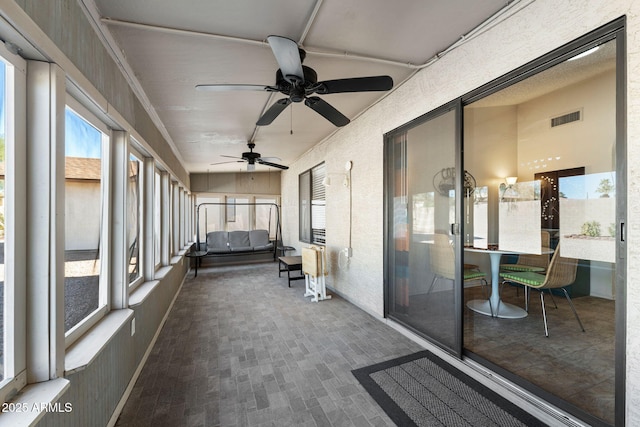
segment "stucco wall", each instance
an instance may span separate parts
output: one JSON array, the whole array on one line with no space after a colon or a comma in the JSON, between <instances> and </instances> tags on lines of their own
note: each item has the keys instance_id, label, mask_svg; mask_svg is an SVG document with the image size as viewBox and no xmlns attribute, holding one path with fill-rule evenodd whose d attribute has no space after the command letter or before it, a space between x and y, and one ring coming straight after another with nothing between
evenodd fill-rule
<instances>
[{"instance_id":1,"label":"stucco wall","mask_svg":"<svg viewBox=\"0 0 640 427\"><path fill-rule=\"evenodd\" d=\"M640 177L640 119L640 82L636 76L640 75L640 4L636 2L599 0L558 2L551 0L536 0L515 15L453 51L420 72L360 117L309 152L282 174L284 241L299 248L306 245L298 241L298 174L322 161L326 162L328 172L340 172L346 160L353 160L352 181L354 218L352 232L353 257L346 268L338 269L336 254L348 241L349 223L344 220L348 204L343 187L333 186L327 189L327 244L331 263L328 284L364 309L381 316L383 312L383 134L601 26L621 16L627 15L627 117L628 207L627 242L634 242L640 234L640 217L632 215L640 208L640 180L634 178ZM640 287L635 280L629 280L627 290L627 425L640 424L640 311ZM640 246L629 245L627 278L635 278L640 268Z\"/></svg>"}]
</instances>

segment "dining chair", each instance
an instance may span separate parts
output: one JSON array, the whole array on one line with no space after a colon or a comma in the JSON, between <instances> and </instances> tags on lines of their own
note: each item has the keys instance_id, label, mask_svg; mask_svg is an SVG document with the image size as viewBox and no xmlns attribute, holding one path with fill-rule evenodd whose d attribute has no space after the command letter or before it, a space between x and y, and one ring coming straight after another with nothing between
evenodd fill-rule
<instances>
[{"instance_id":1,"label":"dining chair","mask_svg":"<svg viewBox=\"0 0 640 427\"><path fill-rule=\"evenodd\" d=\"M516 271L524 271L544 273L547 269L549 265L549 256L546 254L539 255L529 254L520 254L516 263L506 264L501 264L500 266L501 270ZM541 248L550 248L550 233L546 231L541 231Z\"/></svg>"},{"instance_id":2,"label":"dining chair","mask_svg":"<svg viewBox=\"0 0 640 427\"><path fill-rule=\"evenodd\" d=\"M454 248L449 239L448 235L437 233L434 236L434 243L431 248L429 258L431 271L434 275L432 282L428 289L427 294L431 291L438 279L455 280L455 257ZM477 265L469 264L465 264L463 270L463 282L481 281L487 299L489 299L488 286L485 273L481 271Z\"/></svg>"},{"instance_id":3,"label":"dining chair","mask_svg":"<svg viewBox=\"0 0 640 427\"><path fill-rule=\"evenodd\" d=\"M542 274L530 271L518 272L503 271L500 274L504 282L516 283L525 286L525 293L526 309L528 312L528 294L529 288L539 290L546 337L549 337L544 297L544 290L561 289L563 292L583 332L586 331L579 317L571 299L565 287L571 285L575 281L577 269L578 260L574 258L569 258L560 256L560 246L558 245L555 250L548 267L546 274Z\"/></svg>"}]
</instances>

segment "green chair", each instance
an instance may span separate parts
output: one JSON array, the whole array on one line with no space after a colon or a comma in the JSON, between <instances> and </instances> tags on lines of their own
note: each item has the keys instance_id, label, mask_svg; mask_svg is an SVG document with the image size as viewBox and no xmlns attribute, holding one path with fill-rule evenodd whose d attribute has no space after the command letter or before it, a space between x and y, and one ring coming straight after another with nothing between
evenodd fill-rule
<instances>
[{"instance_id":1,"label":"green chair","mask_svg":"<svg viewBox=\"0 0 640 427\"><path fill-rule=\"evenodd\" d=\"M529 288L536 289L540 291L541 304L545 330L545 336L549 337L544 297L544 290L558 289L562 290L583 332L586 331L565 288L566 286L570 285L575 281L577 268L578 260L573 258L568 258L560 256L560 246L558 245L549 264L546 274L541 274L534 272L516 272L504 271L499 274L503 280L503 284L507 282L519 284L525 287L525 295L526 309L528 312L528 303L529 297L528 292Z\"/></svg>"}]
</instances>

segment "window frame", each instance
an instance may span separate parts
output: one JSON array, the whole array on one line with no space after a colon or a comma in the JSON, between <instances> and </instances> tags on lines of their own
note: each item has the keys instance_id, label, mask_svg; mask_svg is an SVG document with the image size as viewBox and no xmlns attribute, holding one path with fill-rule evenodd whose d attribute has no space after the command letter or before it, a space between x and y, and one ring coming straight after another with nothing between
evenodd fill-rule
<instances>
[{"instance_id":1,"label":"window frame","mask_svg":"<svg viewBox=\"0 0 640 427\"><path fill-rule=\"evenodd\" d=\"M137 188L138 186L138 199L137 208L138 230L137 234L138 256L137 262L138 273L136 278L132 281L128 282L128 288L130 293L144 282L145 256L145 247L144 230L146 218L144 209L145 187L145 156L133 146L134 140L129 137L129 151L128 162L132 161L132 155L139 164ZM128 229L128 215L125 219ZM129 265L125 266L128 270ZM129 166L126 171L129 172ZM127 192L127 198L130 195ZM129 250L128 245L126 250ZM129 177L128 175L127 182Z\"/></svg>"},{"instance_id":2,"label":"window frame","mask_svg":"<svg viewBox=\"0 0 640 427\"><path fill-rule=\"evenodd\" d=\"M25 277L26 273L25 263L14 261L26 259L26 195L27 190L26 157L26 96L27 92L26 63L22 58L9 52L4 45L0 43L0 59L5 65L5 157L4 198L5 230L4 263L5 267L4 280L4 307L2 307L4 319L3 377L0 383L0 403L4 403L16 392L25 387L27 374L26 369L26 291L23 287L15 287L16 279Z\"/></svg>"},{"instance_id":3,"label":"window frame","mask_svg":"<svg viewBox=\"0 0 640 427\"><path fill-rule=\"evenodd\" d=\"M154 169L153 180L153 206L152 210L153 232L153 257L154 271L157 271L162 265L162 232L163 228L162 223L163 198L162 191L162 172L156 165Z\"/></svg>"},{"instance_id":4,"label":"window frame","mask_svg":"<svg viewBox=\"0 0 640 427\"><path fill-rule=\"evenodd\" d=\"M314 227L314 201L319 200L324 201L325 211L324 216L326 220L326 195L323 182L327 175L325 162L321 162L313 167L299 174L299 241L306 243L324 246L326 245L326 224L324 228ZM318 239L314 230L322 231L323 239ZM315 191L322 186L322 197ZM306 194L302 193L304 189L308 192ZM308 188L306 181L308 178Z\"/></svg>"},{"instance_id":5,"label":"window frame","mask_svg":"<svg viewBox=\"0 0 640 427\"><path fill-rule=\"evenodd\" d=\"M65 101L65 108L71 109L74 113L94 127L102 134L101 148L102 152L101 165L101 208L103 212L101 223L99 250L100 254L100 267L98 308L80 321L65 333L65 347L67 348L71 345L102 319L111 309L111 288L109 284L109 268L111 264L109 245L110 233L110 216L104 211L110 204L110 187L111 141L111 131L107 125L99 119L71 95L68 92Z\"/></svg>"}]
</instances>

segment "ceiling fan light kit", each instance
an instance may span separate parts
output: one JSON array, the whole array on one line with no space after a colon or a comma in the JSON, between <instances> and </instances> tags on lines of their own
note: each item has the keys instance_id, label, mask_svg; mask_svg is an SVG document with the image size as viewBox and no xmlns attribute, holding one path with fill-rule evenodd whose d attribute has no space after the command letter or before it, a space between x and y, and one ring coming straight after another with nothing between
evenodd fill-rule
<instances>
[{"instance_id":1,"label":"ceiling fan light kit","mask_svg":"<svg viewBox=\"0 0 640 427\"><path fill-rule=\"evenodd\" d=\"M273 35L266 37L278 64L279 68L276 72L276 82L274 86L265 86L245 84L226 84L196 85L197 89L210 91L249 90L273 92L279 92L287 96L278 100L267 109L255 124L262 127L271 124L289 104L301 102L338 127L344 126L351 121L339 111L320 97L311 95L317 94L322 95L338 93L378 91L386 91L392 89L393 81L391 77L386 75L332 80L317 82L317 74L312 68L302 65L306 52L293 40L280 36Z\"/></svg>"}]
</instances>

